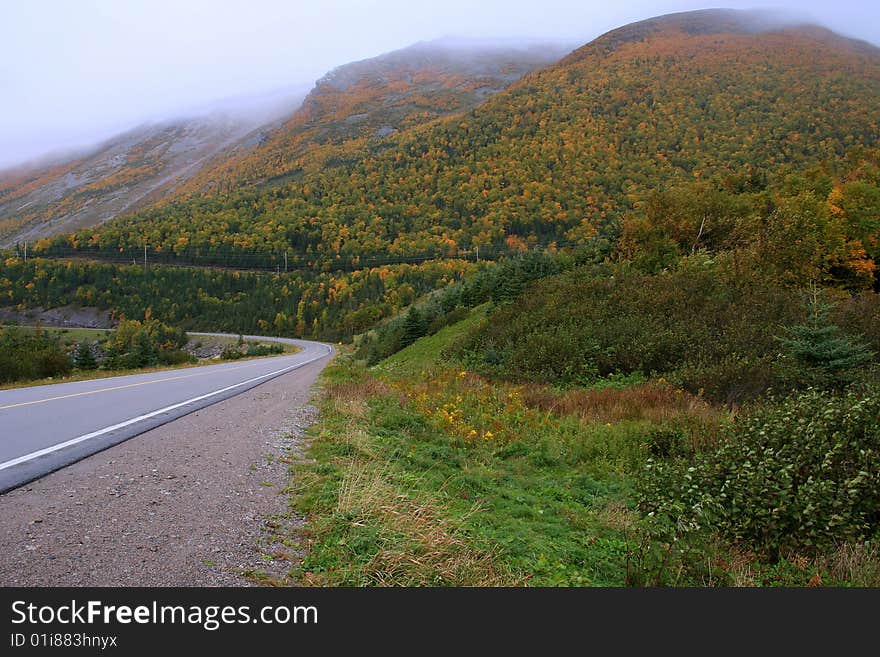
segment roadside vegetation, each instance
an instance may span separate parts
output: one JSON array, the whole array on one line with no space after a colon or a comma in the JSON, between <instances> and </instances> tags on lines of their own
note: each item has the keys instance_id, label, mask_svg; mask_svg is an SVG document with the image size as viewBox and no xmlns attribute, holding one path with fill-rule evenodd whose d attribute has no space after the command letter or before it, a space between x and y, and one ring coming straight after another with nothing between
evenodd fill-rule
<instances>
[{"instance_id":1,"label":"roadside vegetation","mask_svg":"<svg viewBox=\"0 0 880 657\"><path fill-rule=\"evenodd\" d=\"M660 376L635 381L612 378L574 386L500 381L469 370L455 353L491 324L491 312L483 305L461 321L419 340L371 369L347 354L326 370L321 415L306 459L295 464L289 492L295 509L308 517L303 541L309 555L291 575L291 582L312 585L497 585L566 586L683 585L880 585L878 477L880 421L877 388L866 380L844 391L810 388L783 398L766 398L737 410L690 392Z\"/></svg>"},{"instance_id":2,"label":"roadside vegetation","mask_svg":"<svg viewBox=\"0 0 880 657\"><path fill-rule=\"evenodd\" d=\"M245 358L251 358L272 355L278 355L284 353L287 346L279 343L261 343L251 340L245 341L241 335L235 342L230 342L225 346L220 354L221 360L239 360Z\"/></svg>"},{"instance_id":3,"label":"roadside vegetation","mask_svg":"<svg viewBox=\"0 0 880 657\"><path fill-rule=\"evenodd\" d=\"M870 259L843 265L827 242L816 241L781 269L769 244L682 250L658 268L655 259L636 257L659 247L654 233L571 255L529 254L492 266L413 305L409 310L360 337L352 351L327 370L322 413L307 461L296 465L291 486L293 504L309 518L305 535L308 554L292 581L320 585L842 585L880 585L880 377L880 303ZM681 194L673 200L681 221L709 225L702 196Z\"/></svg>"},{"instance_id":4,"label":"roadside vegetation","mask_svg":"<svg viewBox=\"0 0 880 657\"><path fill-rule=\"evenodd\" d=\"M121 320L115 330L107 331L6 327L0 329L0 382L5 384L43 379L63 378L75 374L80 378L90 378L90 373L127 371L160 366L176 366L195 363L198 359L183 350L188 341L186 333L149 317L144 320Z\"/></svg>"},{"instance_id":5,"label":"roadside vegetation","mask_svg":"<svg viewBox=\"0 0 880 657\"><path fill-rule=\"evenodd\" d=\"M193 340L183 331L148 316L143 320L121 320L115 329L102 330L41 327L0 326L0 385L14 385L56 382L60 379L79 380L153 370L192 366L200 364L293 353L299 350L296 346L230 337L213 336Z\"/></svg>"}]
</instances>

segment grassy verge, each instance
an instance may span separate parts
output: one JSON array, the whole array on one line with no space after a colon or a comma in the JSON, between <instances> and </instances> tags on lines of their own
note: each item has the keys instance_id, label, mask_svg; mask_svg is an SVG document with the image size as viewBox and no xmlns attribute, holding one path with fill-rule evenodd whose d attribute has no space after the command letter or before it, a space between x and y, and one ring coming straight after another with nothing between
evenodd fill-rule
<instances>
[{"instance_id":1,"label":"grassy verge","mask_svg":"<svg viewBox=\"0 0 880 657\"><path fill-rule=\"evenodd\" d=\"M480 308L464 320L418 341L370 369L345 354L324 371L321 413L306 458L292 463L291 508L308 518L300 546L307 555L284 583L324 586L367 586L371 585L530 586L719 585L751 586L880 585L880 557L876 543L845 543L816 557L785 553L772 560L703 532L685 542L665 535L637 509L638 486L649 462L686 463L716 449L732 421L730 414L659 379L604 387L562 389L488 381L442 356L486 317Z\"/></svg>"},{"instance_id":2,"label":"grassy verge","mask_svg":"<svg viewBox=\"0 0 880 657\"><path fill-rule=\"evenodd\" d=\"M625 585L627 556L639 540L636 515L632 508L630 475L643 465L651 450L646 437L660 419L673 422L684 417L710 425L719 421L718 414L675 395L658 395L656 390L640 389L623 396L617 390L597 391L590 412L572 412L564 404L577 404L568 393L488 382L436 356L484 318L482 312L419 341L370 370L343 356L326 371L321 421L315 428L309 458L296 466L291 490L294 507L308 516L308 555L296 575L301 583L320 585Z\"/></svg>"}]
</instances>

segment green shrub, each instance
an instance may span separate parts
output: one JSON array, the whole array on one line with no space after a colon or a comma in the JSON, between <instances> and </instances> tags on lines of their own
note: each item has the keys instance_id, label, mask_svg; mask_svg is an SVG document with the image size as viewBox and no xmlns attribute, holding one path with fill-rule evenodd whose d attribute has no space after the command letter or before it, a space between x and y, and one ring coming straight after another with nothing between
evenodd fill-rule
<instances>
[{"instance_id":1,"label":"green shrub","mask_svg":"<svg viewBox=\"0 0 880 657\"><path fill-rule=\"evenodd\" d=\"M688 460L650 462L638 485L639 508L652 520L654 530L670 539L682 540L707 531L718 532L723 537L773 559L789 551L814 552L847 540L860 541L876 536L880 530L880 388L855 388L838 395L811 389L781 401L769 401L738 420L717 448Z\"/></svg>"},{"instance_id":2,"label":"green shrub","mask_svg":"<svg viewBox=\"0 0 880 657\"><path fill-rule=\"evenodd\" d=\"M269 344L265 344L249 343L246 354L249 357L253 357L279 354L283 353L284 349L283 345L277 343Z\"/></svg>"},{"instance_id":3,"label":"green shrub","mask_svg":"<svg viewBox=\"0 0 880 657\"><path fill-rule=\"evenodd\" d=\"M783 377L775 354L753 355L732 354L723 355L717 360L709 360L701 362L688 362L669 374L670 380L685 389L713 401L733 407L762 396L769 391L779 390L784 386Z\"/></svg>"},{"instance_id":4,"label":"green shrub","mask_svg":"<svg viewBox=\"0 0 880 657\"><path fill-rule=\"evenodd\" d=\"M222 360L237 360L245 357L245 354L239 346L233 344L229 344L224 347L220 355Z\"/></svg>"},{"instance_id":5,"label":"green shrub","mask_svg":"<svg viewBox=\"0 0 880 657\"><path fill-rule=\"evenodd\" d=\"M228 344L221 353L221 359L226 360L236 360L247 357L255 357L269 355L280 354L284 352L284 346L278 343L268 344L259 344L255 342L244 343L242 338L236 344Z\"/></svg>"},{"instance_id":6,"label":"green shrub","mask_svg":"<svg viewBox=\"0 0 880 657\"><path fill-rule=\"evenodd\" d=\"M188 340L186 334L182 329L170 326L150 317L148 312L144 321L122 319L106 344L107 357L102 364L104 370L135 369L153 366L163 363L161 355L164 351L167 358L180 358L169 354L180 349Z\"/></svg>"},{"instance_id":7,"label":"green shrub","mask_svg":"<svg viewBox=\"0 0 880 657\"><path fill-rule=\"evenodd\" d=\"M177 349L159 349L158 354L158 359L161 364L166 365L178 365L197 362L197 359L192 355L184 351Z\"/></svg>"},{"instance_id":8,"label":"green shrub","mask_svg":"<svg viewBox=\"0 0 880 657\"><path fill-rule=\"evenodd\" d=\"M32 357L35 364L35 369L37 378L43 378L68 375L71 370L71 365L70 358L60 346L54 344L38 350L34 353Z\"/></svg>"},{"instance_id":9,"label":"green shrub","mask_svg":"<svg viewBox=\"0 0 880 657\"><path fill-rule=\"evenodd\" d=\"M8 383L48 377L65 376L70 373L71 367L70 358L56 337L51 336L39 330L31 331L16 329L0 329L0 383Z\"/></svg>"}]
</instances>

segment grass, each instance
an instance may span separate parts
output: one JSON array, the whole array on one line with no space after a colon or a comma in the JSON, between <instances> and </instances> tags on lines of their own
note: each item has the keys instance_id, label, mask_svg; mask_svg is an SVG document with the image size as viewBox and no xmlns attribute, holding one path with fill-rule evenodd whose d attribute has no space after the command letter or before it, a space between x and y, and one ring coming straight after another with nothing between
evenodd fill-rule
<instances>
[{"instance_id":1,"label":"grass","mask_svg":"<svg viewBox=\"0 0 880 657\"><path fill-rule=\"evenodd\" d=\"M11 328L23 331L35 331L39 330L48 335L52 336L56 336L60 339L61 343L67 346L73 346L85 340L96 340L105 338L113 332L112 329L67 328L54 327L12 326L0 326L0 328Z\"/></svg>"},{"instance_id":2,"label":"grass","mask_svg":"<svg viewBox=\"0 0 880 657\"><path fill-rule=\"evenodd\" d=\"M294 462L288 491L292 510L307 517L305 528L296 530L296 547L307 554L281 583L322 586L619 586L631 585L758 586L880 586L880 558L876 544L842 545L822 557L786 556L772 564L741 546L722 544L710 535L707 543L684 546L659 539L635 507L635 483L650 459L686 459L714 445L732 418L730 412L674 387L661 379L567 389L489 381L443 356L486 318L482 307L466 319L418 341L369 370L349 354L340 356L324 371L320 421L312 428L310 446L304 458ZM700 561L683 569L683 558Z\"/></svg>"},{"instance_id":3,"label":"grass","mask_svg":"<svg viewBox=\"0 0 880 657\"><path fill-rule=\"evenodd\" d=\"M653 420L636 415L607 422L606 416L581 416L529 401L535 392L523 387L488 382L436 356L484 319L482 308L465 320L417 342L370 370L344 356L326 369L321 419L314 429L308 460L296 464L290 490L293 506L309 518L306 533L308 556L292 575L293 582L317 585L443 585L466 586L503 585L624 585L627 547L636 537L636 515L631 507L629 474L646 460L649 448L645 438Z\"/></svg>"}]
</instances>

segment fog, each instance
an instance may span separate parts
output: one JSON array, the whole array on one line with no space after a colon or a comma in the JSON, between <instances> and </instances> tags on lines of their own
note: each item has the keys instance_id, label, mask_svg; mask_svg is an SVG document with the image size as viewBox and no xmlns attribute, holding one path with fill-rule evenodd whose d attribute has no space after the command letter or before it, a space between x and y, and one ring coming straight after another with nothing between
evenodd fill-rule
<instances>
[{"instance_id":1,"label":"fog","mask_svg":"<svg viewBox=\"0 0 880 657\"><path fill-rule=\"evenodd\" d=\"M640 0L617 2L590 0L480 0L446 0L437 4L406 0L249 0L240 3L221 0L2 0L0 16L0 167L55 151L90 144L147 121L202 114L219 107L227 111L262 111L296 95L333 67L436 38L472 39L539 40L580 44L623 24L667 13L708 7L691 0ZM871 0L803 1L726 0L725 7L786 9L849 36L880 44L880 4Z\"/></svg>"}]
</instances>

